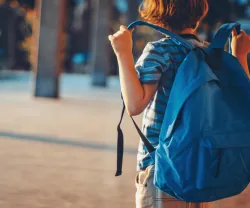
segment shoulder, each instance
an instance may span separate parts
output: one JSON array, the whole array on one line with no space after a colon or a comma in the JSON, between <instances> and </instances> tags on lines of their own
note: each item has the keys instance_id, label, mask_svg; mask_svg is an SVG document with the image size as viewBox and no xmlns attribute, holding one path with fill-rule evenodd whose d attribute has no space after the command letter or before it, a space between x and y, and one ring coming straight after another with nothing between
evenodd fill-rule
<instances>
[{"instance_id":1,"label":"shoulder","mask_svg":"<svg viewBox=\"0 0 250 208\"><path fill-rule=\"evenodd\" d=\"M144 49L143 53L158 53L156 54L161 55L163 54L162 45L162 41L160 40L152 42L148 42Z\"/></svg>"},{"instance_id":2,"label":"shoulder","mask_svg":"<svg viewBox=\"0 0 250 208\"><path fill-rule=\"evenodd\" d=\"M165 37L164 39L159 40L154 42L151 42L147 43L146 47L145 47L143 52L139 59L137 60L136 67L146 67L155 68L162 72L164 72L172 67L172 61L171 57L166 51L164 48L168 40L166 41Z\"/></svg>"},{"instance_id":3,"label":"shoulder","mask_svg":"<svg viewBox=\"0 0 250 208\"><path fill-rule=\"evenodd\" d=\"M160 60L163 64L164 62L164 52L162 44L163 46L163 41L161 40L157 40L159 41L149 42L148 42L144 49L142 54L139 59L139 61L147 60L149 57L151 61L153 59L157 60Z\"/></svg>"},{"instance_id":4,"label":"shoulder","mask_svg":"<svg viewBox=\"0 0 250 208\"><path fill-rule=\"evenodd\" d=\"M164 47L167 45L174 45L174 44L171 38L163 38L157 41L151 42L150 42L146 45L145 50L156 50L160 52L164 52Z\"/></svg>"},{"instance_id":5,"label":"shoulder","mask_svg":"<svg viewBox=\"0 0 250 208\"><path fill-rule=\"evenodd\" d=\"M194 40L189 40L192 44L193 42L193 45L197 46L195 47L208 48L210 45L210 43L206 41L199 41L201 42Z\"/></svg>"},{"instance_id":6,"label":"shoulder","mask_svg":"<svg viewBox=\"0 0 250 208\"><path fill-rule=\"evenodd\" d=\"M146 55L156 55L164 60L168 60L171 55L171 52L178 50L177 48L176 50L176 44L169 38L164 38L157 41L151 42L148 43L144 49L143 54Z\"/></svg>"}]
</instances>

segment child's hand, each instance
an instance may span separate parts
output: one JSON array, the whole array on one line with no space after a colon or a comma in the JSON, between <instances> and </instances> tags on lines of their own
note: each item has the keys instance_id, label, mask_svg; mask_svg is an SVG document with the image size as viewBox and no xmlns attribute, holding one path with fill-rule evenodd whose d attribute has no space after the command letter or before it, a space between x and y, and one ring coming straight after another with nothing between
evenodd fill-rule
<instances>
[{"instance_id":1,"label":"child's hand","mask_svg":"<svg viewBox=\"0 0 250 208\"><path fill-rule=\"evenodd\" d=\"M248 53L250 53L250 36L247 35L245 31L241 31L240 35L237 35L237 32L235 28L234 31L232 33L232 54L237 57L246 56L247 56Z\"/></svg>"},{"instance_id":2,"label":"child's hand","mask_svg":"<svg viewBox=\"0 0 250 208\"><path fill-rule=\"evenodd\" d=\"M113 48L114 51L117 56L119 56L125 54L132 53L133 42L132 39L132 33L133 31L128 30L126 26L121 26L119 31L117 32L113 35L109 35L109 39Z\"/></svg>"}]
</instances>

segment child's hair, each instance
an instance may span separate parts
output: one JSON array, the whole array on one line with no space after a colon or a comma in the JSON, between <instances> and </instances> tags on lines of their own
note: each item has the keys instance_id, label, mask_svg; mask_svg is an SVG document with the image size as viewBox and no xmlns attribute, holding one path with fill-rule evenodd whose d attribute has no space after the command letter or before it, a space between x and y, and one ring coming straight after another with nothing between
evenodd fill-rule
<instances>
[{"instance_id":1,"label":"child's hair","mask_svg":"<svg viewBox=\"0 0 250 208\"><path fill-rule=\"evenodd\" d=\"M143 1L139 9L140 16L145 20L149 22L166 28L170 30L180 31L189 28L196 28L197 23L203 18L205 17L207 13L209 8L207 0L143 0Z\"/></svg>"}]
</instances>

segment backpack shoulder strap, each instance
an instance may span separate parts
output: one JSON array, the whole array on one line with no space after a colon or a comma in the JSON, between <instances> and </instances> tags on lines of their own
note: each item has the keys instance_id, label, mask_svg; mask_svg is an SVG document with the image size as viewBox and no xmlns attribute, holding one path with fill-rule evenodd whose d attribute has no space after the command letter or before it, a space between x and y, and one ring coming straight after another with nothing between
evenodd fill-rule
<instances>
[{"instance_id":1,"label":"backpack shoulder strap","mask_svg":"<svg viewBox=\"0 0 250 208\"><path fill-rule=\"evenodd\" d=\"M164 34L169 36L173 39L179 42L185 46L190 49L193 49L194 47L194 45L190 42L179 36L180 35L175 34L172 32L164 28L160 27L156 25L151 24L143 21L136 21L132 23L128 26L128 29L131 29L136 27L137 26L146 26L156 30L157 31L158 31Z\"/></svg>"},{"instance_id":2,"label":"backpack shoulder strap","mask_svg":"<svg viewBox=\"0 0 250 208\"><path fill-rule=\"evenodd\" d=\"M123 161L124 143L124 136L121 128L121 124L124 116L125 110L125 104L123 100L123 107L119 123L117 127L118 138L117 139L117 168L115 176L119 176L122 175L122 165ZM149 153L153 153L155 150L155 149L150 143L140 129L133 118L132 116L131 118L135 127L137 131L140 136L141 139L145 145Z\"/></svg>"},{"instance_id":3,"label":"backpack shoulder strap","mask_svg":"<svg viewBox=\"0 0 250 208\"><path fill-rule=\"evenodd\" d=\"M230 24L226 24L222 25L216 34L211 44L210 45L209 49L224 49L224 47L227 41L231 36L231 34L234 28L236 29L238 34L240 34L241 29L241 25L238 23L228 23Z\"/></svg>"},{"instance_id":4,"label":"backpack shoulder strap","mask_svg":"<svg viewBox=\"0 0 250 208\"><path fill-rule=\"evenodd\" d=\"M169 36L176 41L179 42L188 48L192 50L195 46L190 42L175 34L168 30L158 26L142 21L135 21L128 26L128 29L132 29L136 27L137 26L146 26L154 29L160 32ZM117 165L116 176L120 176L122 173L123 154L124 150L124 138L123 133L121 128L121 124L124 116L125 110L125 105L123 101L123 108L121 116L120 121L117 127L118 136L117 141ZM133 118L131 116L131 118L136 129L141 138L149 153L154 153L155 149L150 143L140 129Z\"/></svg>"},{"instance_id":5,"label":"backpack shoulder strap","mask_svg":"<svg viewBox=\"0 0 250 208\"><path fill-rule=\"evenodd\" d=\"M195 91L196 91L202 86L209 82L214 81L219 82L218 78L215 75L205 61L203 56L202 51L192 51L187 57L183 63L179 68L176 75L173 86L171 90L166 111L164 117L161 131L160 135L160 139L164 141L166 138L170 137L175 129L175 125L179 115L185 103ZM186 70L190 68L191 66L192 70Z\"/></svg>"}]
</instances>

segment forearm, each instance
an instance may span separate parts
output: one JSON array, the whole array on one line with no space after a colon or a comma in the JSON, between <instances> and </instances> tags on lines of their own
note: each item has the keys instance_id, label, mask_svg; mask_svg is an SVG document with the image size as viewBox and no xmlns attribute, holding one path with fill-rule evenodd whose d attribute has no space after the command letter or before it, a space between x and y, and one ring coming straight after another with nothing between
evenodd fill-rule
<instances>
[{"instance_id":1,"label":"forearm","mask_svg":"<svg viewBox=\"0 0 250 208\"><path fill-rule=\"evenodd\" d=\"M249 78L250 78L250 74L248 65L247 56L248 55L236 55L237 58L243 67L245 71Z\"/></svg>"},{"instance_id":2,"label":"forearm","mask_svg":"<svg viewBox=\"0 0 250 208\"><path fill-rule=\"evenodd\" d=\"M118 60L119 67L120 77L121 88L123 96L124 101L128 112L131 116L140 114L144 110L155 93L158 87L158 83L154 84L146 84L142 85L139 79L138 79L134 64L134 59L132 53L132 31L128 30L127 26L121 26L119 31L113 35L108 36Z\"/></svg>"},{"instance_id":3,"label":"forearm","mask_svg":"<svg viewBox=\"0 0 250 208\"><path fill-rule=\"evenodd\" d=\"M117 56L119 65L120 79L121 89L123 97L127 110L130 114L136 114L143 109L145 105L144 98L144 91L143 87L138 78L137 75L134 64L134 59L132 53L131 54L123 55L125 54Z\"/></svg>"}]
</instances>

